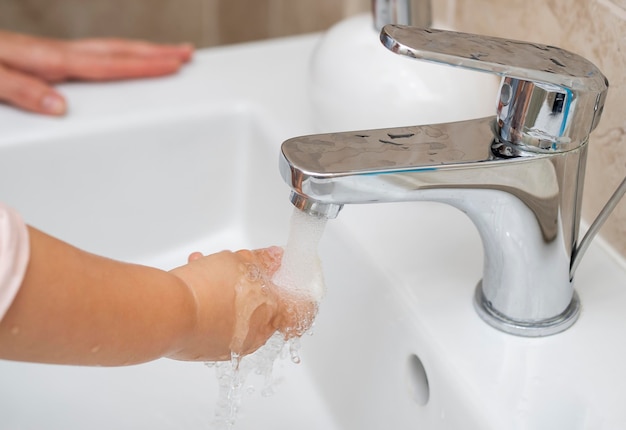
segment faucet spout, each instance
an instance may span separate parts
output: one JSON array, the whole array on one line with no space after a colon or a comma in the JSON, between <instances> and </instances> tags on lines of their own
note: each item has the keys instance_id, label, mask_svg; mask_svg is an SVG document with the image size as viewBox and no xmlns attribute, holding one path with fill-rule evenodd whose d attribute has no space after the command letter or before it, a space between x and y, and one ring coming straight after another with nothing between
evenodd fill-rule
<instances>
[{"instance_id":1,"label":"faucet spout","mask_svg":"<svg viewBox=\"0 0 626 430\"><path fill-rule=\"evenodd\" d=\"M609 82L596 66L584 58L556 47L484 36L387 24L381 31L381 42L391 51L406 57L493 73L502 76L494 117L444 124L317 135L291 139L283 143L280 165L282 176L292 189L292 202L313 213L333 218L344 204L432 200L451 204L466 213L476 226L481 237L485 255L482 279L477 286L474 303L479 315L489 324L508 333L525 336L545 336L565 330L576 321L580 307L572 280L580 219L582 193L589 135L597 126L602 115Z\"/></svg>"},{"instance_id":2,"label":"faucet spout","mask_svg":"<svg viewBox=\"0 0 626 430\"><path fill-rule=\"evenodd\" d=\"M292 191L290 195L290 201L296 208L309 215L320 218L332 219L336 218L339 212L342 208L344 204L330 203L326 203L315 200L294 191Z\"/></svg>"},{"instance_id":3,"label":"faucet spout","mask_svg":"<svg viewBox=\"0 0 626 430\"><path fill-rule=\"evenodd\" d=\"M578 232L580 200L577 184L583 180L579 167L586 155L586 145L564 153L524 152L513 150L500 140L494 131L495 117L444 124L324 134L292 138L283 143L280 160L280 173L292 189L291 203L308 212L329 218L336 217L342 205L384 202L434 201L447 203L460 209L472 219L482 238L485 254L483 278L477 289L476 305L482 317L492 325L507 332L527 336L543 336L564 330L576 320L579 306L569 275L569 265Z\"/></svg>"},{"instance_id":4,"label":"faucet spout","mask_svg":"<svg viewBox=\"0 0 626 430\"><path fill-rule=\"evenodd\" d=\"M282 176L293 189L291 200L295 206L307 212L334 218L343 204L422 200L425 192L449 195L449 189L489 189L507 192L524 202L533 213L546 240L552 240L557 233L554 220L557 215L559 186L550 158L556 154L524 152L502 143L494 133L495 117L443 124L315 135L290 139L283 144L280 168ZM569 156L580 153L576 151Z\"/></svg>"}]
</instances>

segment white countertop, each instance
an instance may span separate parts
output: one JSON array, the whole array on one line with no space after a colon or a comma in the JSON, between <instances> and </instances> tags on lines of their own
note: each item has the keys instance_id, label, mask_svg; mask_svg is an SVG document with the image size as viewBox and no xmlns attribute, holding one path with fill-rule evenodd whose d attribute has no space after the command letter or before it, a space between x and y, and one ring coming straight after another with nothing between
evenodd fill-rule
<instances>
[{"instance_id":1,"label":"white countertop","mask_svg":"<svg viewBox=\"0 0 626 430\"><path fill-rule=\"evenodd\" d=\"M309 133L308 125L302 126L302 118L309 118L301 99L308 97L305 90L310 54L320 35L313 34L288 38L274 39L270 43L258 42L198 50L189 64L183 67L178 74L165 77L102 83L87 83L75 82L60 84L57 88L68 98L69 112L64 118L48 117L24 112L0 104L0 145L32 139L45 139L58 133L79 132L83 130L125 120L158 120L159 115L171 115L172 110L187 110L214 105L217 109L227 100L230 105L259 103L258 108L266 109L278 117L283 124L293 124L293 133ZM266 76L284 84L284 92L280 93L279 103L272 103L273 93L282 90L266 82ZM299 108L295 109L289 104L292 100ZM284 63L277 63L276 59L284 59Z\"/></svg>"}]
</instances>

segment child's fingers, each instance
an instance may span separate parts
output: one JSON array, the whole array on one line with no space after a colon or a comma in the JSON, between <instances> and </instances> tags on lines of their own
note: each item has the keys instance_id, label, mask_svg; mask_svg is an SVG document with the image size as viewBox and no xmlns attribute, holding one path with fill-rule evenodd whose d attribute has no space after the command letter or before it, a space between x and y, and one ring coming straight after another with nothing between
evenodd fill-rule
<instances>
[{"instance_id":1,"label":"child's fingers","mask_svg":"<svg viewBox=\"0 0 626 430\"><path fill-rule=\"evenodd\" d=\"M203 254L200 252L192 252L188 257L188 262L191 262L199 259L203 257Z\"/></svg>"},{"instance_id":2,"label":"child's fingers","mask_svg":"<svg viewBox=\"0 0 626 430\"><path fill-rule=\"evenodd\" d=\"M283 292L280 303L280 307L278 315L274 322L275 328L283 334L287 338L298 337L303 335L311 327L318 312L318 303L310 298L298 294L290 295Z\"/></svg>"},{"instance_id":3,"label":"child's fingers","mask_svg":"<svg viewBox=\"0 0 626 430\"><path fill-rule=\"evenodd\" d=\"M280 268L283 255L284 252L282 248L277 246L273 246L267 248L259 249L252 251L254 256L260 263L264 271L270 279L276 271Z\"/></svg>"}]
</instances>

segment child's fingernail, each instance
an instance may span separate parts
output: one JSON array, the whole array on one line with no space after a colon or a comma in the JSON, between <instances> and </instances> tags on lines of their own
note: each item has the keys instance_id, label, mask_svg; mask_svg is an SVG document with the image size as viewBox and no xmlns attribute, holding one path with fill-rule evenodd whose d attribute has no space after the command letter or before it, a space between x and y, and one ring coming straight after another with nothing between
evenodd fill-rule
<instances>
[{"instance_id":1,"label":"child's fingernail","mask_svg":"<svg viewBox=\"0 0 626 430\"><path fill-rule=\"evenodd\" d=\"M188 262L191 262L199 259L203 257L203 254L200 252L192 252L188 257Z\"/></svg>"},{"instance_id":2,"label":"child's fingernail","mask_svg":"<svg viewBox=\"0 0 626 430\"><path fill-rule=\"evenodd\" d=\"M62 115L66 113L66 103L64 99L58 95L52 93L44 96L41 102L41 106L45 113L56 115Z\"/></svg>"},{"instance_id":3,"label":"child's fingernail","mask_svg":"<svg viewBox=\"0 0 626 430\"><path fill-rule=\"evenodd\" d=\"M282 247L276 246L272 246L265 249L265 250L268 255L274 259L278 260L282 259L283 253L284 255L284 250Z\"/></svg>"}]
</instances>

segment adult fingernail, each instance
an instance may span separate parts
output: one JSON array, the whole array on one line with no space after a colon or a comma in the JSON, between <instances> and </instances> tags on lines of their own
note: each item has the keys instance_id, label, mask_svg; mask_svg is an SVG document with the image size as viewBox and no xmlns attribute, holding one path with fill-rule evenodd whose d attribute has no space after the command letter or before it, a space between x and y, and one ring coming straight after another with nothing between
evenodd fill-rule
<instances>
[{"instance_id":1,"label":"adult fingernail","mask_svg":"<svg viewBox=\"0 0 626 430\"><path fill-rule=\"evenodd\" d=\"M41 106L44 112L49 114L56 115L61 115L65 114L67 109L65 100L57 94L48 94L43 97L41 102Z\"/></svg>"},{"instance_id":2,"label":"adult fingernail","mask_svg":"<svg viewBox=\"0 0 626 430\"><path fill-rule=\"evenodd\" d=\"M188 61L190 60L192 56L194 51L194 47L192 44L188 43L183 43L178 45L178 48L183 52L181 57L183 61Z\"/></svg>"}]
</instances>

